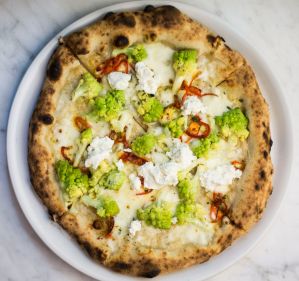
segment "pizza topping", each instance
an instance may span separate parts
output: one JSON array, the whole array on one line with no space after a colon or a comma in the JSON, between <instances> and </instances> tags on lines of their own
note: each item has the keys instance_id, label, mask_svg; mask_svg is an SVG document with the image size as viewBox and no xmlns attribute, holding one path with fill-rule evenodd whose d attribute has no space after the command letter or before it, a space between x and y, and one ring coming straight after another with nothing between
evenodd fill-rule
<instances>
[{"instance_id":1,"label":"pizza topping","mask_svg":"<svg viewBox=\"0 0 299 281\"><path fill-rule=\"evenodd\" d=\"M158 88L158 84L156 83L155 76L154 72L149 68L146 66L144 62L137 62L135 66L136 75L138 80L138 89L143 91L146 93L150 94L155 95Z\"/></svg>"},{"instance_id":2,"label":"pizza topping","mask_svg":"<svg viewBox=\"0 0 299 281\"><path fill-rule=\"evenodd\" d=\"M83 74L81 79L80 79L78 84L75 90L73 91L72 96L72 100L74 101L78 99L79 97L83 97L89 99L96 98L103 89L103 85L98 82L90 73L87 72Z\"/></svg>"},{"instance_id":3,"label":"pizza topping","mask_svg":"<svg viewBox=\"0 0 299 281\"><path fill-rule=\"evenodd\" d=\"M113 89L119 90L123 90L127 89L129 85L129 81L131 80L131 74L127 74L122 72L115 71L117 72L112 72L108 74L108 81L110 85Z\"/></svg>"},{"instance_id":4,"label":"pizza topping","mask_svg":"<svg viewBox=\"0 0 299 281\"><path fill-rule=\"evenodd\" d=\"M130 225L129 230L130 237L131 235L132 237L135 236L136 232L140 231L142 226L140 221L138 220L133 220Z\"/></svg>"},{"instance_id":5,"label":"pizza topping","mask_svg":"<svg viewBox=\"0 0 299 281\"><path fill-rule=\"evenodd\" d=\"M183 110L183 115L196 115L200 113L206 113L206 109L204 105L200 99L198 97L194 96L188 96L184 102L183 105L182 112Z\"/></svg>"},{"instance_id":6,"label":"pizza topping","mask_svg":"<svg viewBox=\"0 0 299 281\"><path fill-rule=\"evenodd\" d=\"M137 212L137 218L142 221L145 221L146 224L152 226L156 228L164 229L168 229L172 226L171 225L172 214L170 205L165 202L161 201L163 202L157 202L150 204L150 205L143 209L138 209Z\"/></svg>"},{"instance_id":7,"label":"pizza topping","mask_svg":"<svg viewBox=\"0 0 299 281\"><path fill-rule=\"evenodd\" d=\"M156 143L156 137L152 134L144 134L144 135L137 137L132 143L131 147L134 153L135 153L139 156L143 156L150 153L154 147Z\"/></svg>"},{"instance_id":8,"label":"pizza topping","mask_svg":"<svg viewBox=\"0 0 299 281\"><path fill-rule=\"evenodd\" d=\"M100 119L104 119L106 121L110 121L118 117L120 113L123 109L125 104L125 96L123 91L121 90L112 90L107 92L105 96L102 96L95 99L94 106L92 111L91 114L96 117Z\"/></svg>"},{"instance_id":9,"label":"pizza topping","mask_svg":"<svg viewBox=\"0 0 299 281\"><path fill-rule=\"evenodd\" d=\"M198 116L194 116L191 121L186 132L187 135L193 138L206 138L210 133L210 129L211 131L209 124L206 123L201 120Z\"/></svg>"},{"instance_id":10,"label":"pizza topping","mask_svg":"<svg viewBox=\"0 0 299 281\"><path fill-rule=\"evenodd\" d=\"M192 163L192 162L196 160L196 158L193 153L188 144L183 143L178 140L179 139L174 139L173 144L169 152L166 153L167 156L171 158L170 159L179 165L181 170L188 168Z\"/></svg>"},{"instance_id":11,"label":"pizza topping","mask_svg":"<svg viewBox=\"0 0 299 281\"><path fill-rule=\"evenodd\" d=\"M216 124L219 126L221 135L225 137L236 137L242 141L246 139L248 137L249 133L247 129L248 124L248 120L247 118L240 109L241 108L230 109L227 113L226 111L222 116L216 116L215 119Z\"/></svg>"},{"instance_id":12,"label":"pizza topping","mask_svg":"<svg viewBox=\"0 0 299 281\"><path fill-rule=\"evenodd\" d=\"M198 158L206 156L209 151L214 148L219 141L219 137L215 133L211 133L208 137L200 139L195 142L192 143L191 147L193 152L196 156Z\"/></svg>"},{"instance_id":13,"label":"pizza topping","mask_svg":"<svg viewBox=\"0 0 299 281\"><path fill-rule=\"evenodd\" d=\"M74 165L76 167L78 166L83 155L88 145L91 143L93 135L92 133L92 129L90 127L82 132L80 136L78 145L78 149L75 156Z\"/></svg>"},{"instance_id":14,"label":"pizza topping","mask_svg":"<svg viewBox=\"0 0 299 281\"><path fill-rule=\"evenodd\" d=\"M197 68L197 60L198 54L197 50L191 49L185 49L187 50L182 50L176 51L173 55L173 67L176 73L176 77L174 82L173 85L173 90L175 93L180 89L181 85L184 80L191 80L193 75Z\"/></svg>"},{"instance_id":15,"label":"pizza topping","mask_svg":"<svg viewBox=\"0 0 299 281\"><path fill-rule=\"evenodd\" d=\"M76 126L79 130L81 132L91 127L91 125L86 121L87 120L79 116L77 116L74 118L74 122Z\"/></svg>"},{"instance_id":16,"label":"pizza topping","mask_svg":"<svg viewBox=\"0 0 299 281\"><path fill-rule=\"evenodd\" d=\"M55 167L56 173L58 177L59 181L63 188L63 190L67 196L67 199L73 201L85 194L87 192L89 187L88 182L88 177L87 175L82 173L79 168L74 168L68 161L64 160L60 160L56 162Z\"/></svg>"},{"instance_id":17,"label":"pizza topping","mask_svg":"<svg viewBox=\"0 0 299 281\"><path fill-rule=\"evenodd\" d=\"M225 202L223 195L220 193L213 192L213 197L210 208L210 217L212 222L221 222L224 217L228 212L228 208Z\"/></svg>"},{"instance_id":18,"label":"pizza topping","mask_svg":"<svg viewBox=\"0 0 299 281\"><path fill-rule=\"evenodd\" d=\"M71 149L73 147L69 146L69 147L62 146L60 150L61 154L65 160L66 160L70 163L72 163L72 161L70 157L68 155L67 151Z\"/></svg>"},{"instance_id":19,"label":"pizza topping","mask_svg":"<svg viewBox=\"0 0 299 281\"><path fill-rule=\"evenodd\" d=\"M243 161L234 160L232 161L231 162L231 163L235 168L241 170L242 172L245 168L245 162Z\"/></svg>"},{"instance_id":20,"label":"pizza topping","mask_svg":"<svg viewBox=\"0 0 299 281\"><path fill-rule=\"evenodd\" d=\"M164 109L164 110L163 114L160 119L161 124L166 124L175 119L179 117L180 113L179 109L172 105L169 106Z\"/></svg>"},{"instance_id":21,"label":"pizza topping","mask_svg":"<svg viewBox=\"0 0 299 281\"><path fill-rule=\"evenodd\" d=\"M116 190L116 191L120 189L124 182L126 178L125 172L121 171L116 170L118 169L114 169L104 174L99 181L99 186L103 187L106 189Z\"/></svg>"},{"instance_id":22,"label":"pizza topping","mask_svg":"<svg viewBox=\"0 0 299 281\"><path fill-rule=\"evenodd\" d=\"M193 220L205 220L207 213L203 206L201 204L186 200L184 200L178 204L175 215L177 218L178 224L182 224L191 223L195 221Z\"/></svg>"},{"instance_id":23,"label":"pizza topping","mask_svg":"<svg viewBox=\"0 0 299 281\"><path fill-rule=\"evenodd\" d=\"M184 133L184 132L186 125L187 121L185 117L180 117L176 119L170 121L166 126L169 130L172 137L177 138L181 137Z\"/></svg>"},{"instance_id":24,"label":"pizza topping","mask_svg":"<svg viewBox=\"0 0 299 281\"><path fill-rule=\"evenodd\" d=\"M115 56L121 53L127 55L129 59L129 62L138 62L142 61L146 59L148 55L146 50L142 44L135 44L137 45L133 45L125 49L117 49L113 50L112 55Z\"/></svg>"},{"instance_id":25,"label":"pizza topping","mask_svg":"<svg viewBox=\"0 0 299 281\"><path fill-rule=\"evenodd\" d=\"M141 190L142 184L140 178L133 173L132 172L129 176L129 181L130 179L131 186L133 190L137 191Z\"/></svg>"},{"instance_id":26,"label":"pizza topping","mask_svg":"<svg viewBox=\"0 0 299 281\"><path fill-rule=\"evenodd\" d=\"M104 218L112 217L118 214L120 210L119 209L117 202L110 197L109 196L101 197L96 199L92 199L92 198L86 195L85 194L82 198L82 202L87 206L88 206L92 207L96 209L96 212L99 217Z\"/></svg>"},{"instance_id":27,"label":"pizza topping","mask_svg":"<svg viewBox=\"0 0 299 281\"><path fill-rule=\"evenodd\" d=\"M162 116L163 112L163 107L159 100L143 92L139 92L138 95L139 101L135 104L137 112L143 117L143 121L147 123L158 121L161 116Z\"/></svg>"},{"instance_id":28,"label":"pizza topping","mask_svg":"<svg viewBox=\"0 0 299 281\"><path fill-rule=\"evenodd\" d=\"M112 72L117 71L121 71L127 73L129 72L129 64L127 56L124 54L120 54L116 56L109 59L105 61L104 65L100 68L97 70L101 71L101 73L102 75L106 75Z\"/></svg>"},{"instance_id":29,"label":"pizza topping","mask_svg":"<svg viewBox=\"0 0 299 281\"><path fill-rule=\"evenodd\" d=\"M115 163L115 164L118 170L120 171L124 170L125 167L123 162L124 161L120 160Z\"/></svg>"},{"instance_id":30,"label":"pizza topping","mask_svg":"<svg viewBox=\"0 0 299 281\"><path fill-rule=\"evenodd\" d=\"M173 162L168 162L157 165L155 165L151 162L148 162L143 165L139 167L138 174L144 178L144 186L145 188L154 189L160 189L167 185L175 185L178 183L177 174L179 170L179 166L177 163Z\"/></svg>"},{"instance_id":31,"label":"pizza topping","mask_svg":"<svg viewBox=\"0 0 299 281\"><path fill-rule=\"evenodd\" d=\"M85 161L85 166L87 167L91 167L96 170L102 160L111 158L112 151L112 147L114 143L114 141L108 137L102 137L104 138L97 137L92 140L92 141L90 145L87 149L88 155L86 160Z\"/></svg>"},{"instance_id":32,"label":"pizza topping","mask_svg":"<svg viewBox=\"0 0 299 281\"><path fill-rule=\"evenodd\" d=\"M200 173L199 177L201 185L206 189L213 192L223 193L224 194L228 192L228 186L232 183L234 179L237 179L241 177L242 173L240 170L236 169L233 165L229 164L223 164L225 165L220 165L202 172Z\"/></svg>"},{"instance_id":33,"label":"pizza topping","mask_svg":"<svg viewBox=\"0 0 299 281\"><path fill-rule=\"evenodd\" d=\"M136 165L140 166L147 162L148 161L144 158L140 157L136 155L131 152L125 151L124 149L124 151L120 157L120 159L124 162L129 162Z\"/></svg>"}]
</instances>

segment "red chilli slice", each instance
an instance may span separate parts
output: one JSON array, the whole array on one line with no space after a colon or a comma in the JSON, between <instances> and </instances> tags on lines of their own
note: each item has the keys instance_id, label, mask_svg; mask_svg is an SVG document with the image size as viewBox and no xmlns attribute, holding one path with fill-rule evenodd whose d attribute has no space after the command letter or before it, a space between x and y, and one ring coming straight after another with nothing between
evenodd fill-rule
<instances>
[{"instance_id":1,"label":"red chilli slice","mask_svg":"<svg viewBox=\"0 0 299 281\"><path fill-rule=\"evenodd\" d=\"M212 222L216 222L220 223L221 222L223 217L228 213L228 208L226 204L222 195L222 194L213 192L213 197L210 208L210 217Z\"/></svg>"},{"instance_id":2,"label":"red chilli slice","mask_svg":"<svg viewBox=\"0 0 299 281\"><path fill-rule=\"evenodd\" d=\"M61 155L62 155L64 159L71 163L72 163L72 161L67 154L67 151L73 147L69 146L69 147L62 146L60 150L61 151Z\"/></svg>"},{"instance_id":3,"label":"red chilli slice","mask_svg":"<svg viewBox=\"0 0 299 281\"><path fill-rule=\"evenodd\" d=\"M106 75L114 71L122 71L126 73L130 72L129 71L129 64L127 56L124 54L120 54L116 56L109 59L104 62L103 67L99 69L101 74L102 75Z\"/></svg>"},{"instance_id":4,"label":"red chilli slice","mask_svg":"<svg viewBox=\"0 0 299 281\"><path fill-rule=\"evenodd\" d=\"M199 116L195 116L191 119L193 119L189 125L185 133L190 137L195 138L203 138L207 137L210 133L211 129L209 125L210 124L204 123L206 122L201 121Z\"/></svg>"},{"instance_id":5,"label":"red chilli slice","mask_svg":"<svg viewBox=\"0 0 299 281\"><path fill-rule=\"evenodd\" d=\"M124 161L125 162L129 162L134 164L140 166L146 163L147 162L149 161L136 155L130 152L123 152L123 153L120 157L120 159Z\"/></svg>"},{"instance_id":6,"label":"red chilli slice","mask_svg":"<svg viewBox=\"0 0 299 281\"><path fill-rule=\"evenodd\" d=\"M74 118L74 122L76 126L79 130L81 132L91 127L91 125L86 121L87 120L79 116L77 116Z\"/></svg>"}]
</instances>

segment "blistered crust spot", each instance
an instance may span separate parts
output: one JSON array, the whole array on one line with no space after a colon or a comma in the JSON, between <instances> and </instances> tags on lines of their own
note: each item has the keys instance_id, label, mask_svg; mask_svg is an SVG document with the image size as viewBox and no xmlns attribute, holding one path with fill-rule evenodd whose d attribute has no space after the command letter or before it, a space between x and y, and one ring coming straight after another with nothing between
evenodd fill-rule
<instances>
[{"instance_id":1,"label":"blistered crust spot","mask_svg":"<svg viewBox=\"0 0 299 281\"><path fill-rule=\"evenodd\" d=\"M124 48L129 45L129 40L127 36L123 35L120 35L116 36L113 42L113 45L118 48Z\"/></svg>"},{"instance_id":2,"label":"blistered crust spot","mask_svg":"<svg viewBox=\"0 0 299 281\"><path fill-rule=\"evenodd\" d=\"M164 6L162 6L154 9L152 12L152 17L151 22L152 26L161 26L166 28L170 28L180 23L181 21L181 12L176 8L172 6L168 5Z\"/></svg>"},{"instance_id":3,"label":"blistered crust spot","mask_svg":"<svg viewBox=\"0 0 299 281\"><path fill-rule=\"evenodd\" d=\"M133 15L129 15L125 13L120 13L118 14L113 14L107 18L108 20L112 21L112 23L116 26L125 26L131 28L135 27L136 23L135 19Z\"/></svg>"},{"instance_id":4,"label":"blistered crust spot","mask_svg":"<svg viewBox=\"0 0 299 281\"><path fill-rule=\"evenodd\" d=\"M43 124L48 125L52 124L54 120L54 117L52 115L48 114L41 114L39 115L38 116L38 120L42 122Z\"/></svg>"},{"instance_id":5,"label":"blistered crust spot","mask_svg":"<svg viewBox=\"0 0 299 281\"><path fill-rule=\"evenodd\" d=\"M50 64L48 68L47 73L48 78L52 81L57 81L60 77L62 74L62 68L60 60L57 58L55 58Z\"/></svg>"}]
</instances>

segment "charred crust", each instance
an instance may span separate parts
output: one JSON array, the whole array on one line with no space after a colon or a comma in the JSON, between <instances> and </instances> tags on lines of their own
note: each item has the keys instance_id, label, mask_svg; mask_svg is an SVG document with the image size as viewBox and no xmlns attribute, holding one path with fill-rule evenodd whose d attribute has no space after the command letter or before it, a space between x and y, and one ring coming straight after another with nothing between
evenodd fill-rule
<instances>
[{"instance_id":1,"label":"charred crust","mask_svg":"<svg viewBox=\"0 0 299 281\"><path fill-rule=\"evenodd\" d=\"M38 127L37 123L33 122L31 124L31 133L33 136L36 132L37 134L38 128Z\"/></svg>"},{"instance_id":2,"label":"charred crust","mask_svg":"<svg viewBox=\"0 0 299 281\"><path fill-rule=\"evenodd\" d=\"M147 12L151 12L156 9L155 8L153 5L147 5L146 7L145 5L144 12L149 13Z\"/></svg>"},{"instance_id":3,"label":"charred crust","mask_svg":"<svg viewBox=\"0 0 299 281\"><path fill-rule=\"evenodd\" d=\"M215 36L211 34L208 34L206 38L207 38L208 42L214 47L217 47L218 46L218 42L220 41L225 42L225 39L223 37L219 36L220 35ZM229 47L228 49L230 49Z\"/></svg>"},{"instance_id":4,"label":"charred crust","mask_svg":"<svg viewBox=\"0 0 299 281\"><path fill-rule=\"evenodd\" d=\"M260 185L256 183L255 186L255 190L258 191L261 189Z\"/></svg>"},{"instance_id":5,"label":"charred crust","mask_svg":"<svg viewBox=\"0 0 299 281\"><path fill-rule=\"evenodd\" d=\"M142 270L139 274L140 277L153 278L160 274L161 271L160 268L155 265L151 264L153 263L147 263L149 264L144 264L144 270Z\"/></svg>"},{"instance_id":6,"label":"charred crust","mask_svg":"<svg viewBox=\"0 0 299 281\"><path fill-rule=\"evenodd\" d=\"M269 144L270 150L271 150L273 143L273 141L270 137Z\"/></svg>"},{"instance_id":7,"label":"charred crust","mask_svg":"<svg viewBox=\"0 0 299 281\"><path fill-rule=\"evenodd\" d=\"M52 60L47 70L47 74L48 78L52 81L57 81L60 77L62 74L62 68L60 60L58 58L54 58L56 59Z\"/></svg>"},{"instance_id":8,"label":"charred crust","mask_svg":"<svg viewBox=\"0 0 299 281\"><path fill-rule=\"evenodd\" d=\"M114 12L110 12L112 11L108 12L104 15L103 20L109 20L107 19L111 18L112 15L114 15Z\"/></svg>"},{"instance_id":9,"label":"charred crust","mask_svg":"<svg viewBox=\"0 0 299 281\"><path fill-rule=\"evenodd\" d=\"M130 270L132 266L133 265L123 262L116 262L112 265L112 269L118 272Z\"/></svg>"},{"instance_id":10,"label":"charred crust","mask_svg":"<svg viewBox=\"0 0 299 281\"><path fill-rule=\"evenodd\" d=\"M108 19L112 21L112 23L116 26L120 26L122 25L131 28L135 27L136 23L135 19L133 15L131 15L124 13L118 13L120 14L115 14L109 17Z\"/></svg>"},{"instance_id":11,"label":"charred crust","mask_svg":"<svg viewBox=\"0 0 299 281\"><path fill-rule=\"evenodd\" d=\"M105 256L102 250L98 248L94 248L89 242L86 241L79 244L83 245L82 246L90 256L95 258L95 259L99 261L103 261L105 258Z\"/></svg>"},{"instance_id":12,"label":"charred crust","mask_svg":"<svg viewBox=\"0 0 299 281\"><path fill-rule=\"evenodd\" d=\"M129 39L125 36L123 35L119 35L115 37L113 43L114 46L118 48L123 48L129 45Z\"/></svg>"},{"instance_id":13,"label":"charred crust","mask_svg":"<svg viewBox=\"0 0 299 281\"><path fill-rule=\"evenodd\" d=\"M265 180L266 178L266 174L264 170L262 169L259 174L260 178L260 179Z\"/></svg>"},{"instance_id":14,"label":"charred crust","mask_svg":"<svg viewBox=\"0 0 299 281\"><path fill-rule=\"evenodd\" d=\"M268 152L265 150L264 149L263 154L264 159L267 159L268 155Z\"/></svg>"},{"instance_id":15,"label":"charred crust","mask_svg":"<svg viewBox=\"0 0 299 281\"><path fill-rule=\"evenodd\" d=\"M151 41L155 41L157 37L157 34L153 32L151 33L150 33L149 37Z\"/></svg>"},{"instance_id":16,"label":"charred crust","mask_svg":"<svg viewBox=\"0 0 299 281\"><path fill-rule=\"evenodd\" d=\"M174 26L180 23L181 21L181 13L178 9L174 7L169 5L165 5L154 9L152 12L152 17L151 22L152 26L161 26L165 28L169 28Z\"/></svg>"},{"instance_id":17,"label":"charred crust","mask_svg":"<svg viewBox=\"0 0 299 281\"><path fill-rule=\"evenodd\" d=\"M54 120L53 116L49 114L42 114L38 115L38 120L43 123L43 124L48 125L52 124Z\"/></svg>"}]
</instances>

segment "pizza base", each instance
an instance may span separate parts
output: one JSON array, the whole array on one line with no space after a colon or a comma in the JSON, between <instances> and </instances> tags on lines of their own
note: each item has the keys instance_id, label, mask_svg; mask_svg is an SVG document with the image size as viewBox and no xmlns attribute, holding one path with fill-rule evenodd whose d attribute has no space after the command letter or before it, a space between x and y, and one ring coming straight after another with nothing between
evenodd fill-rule
<instances>
[{"instance_id":1,"label":"pizza base","mask_svg":"<svg viewBox=\"0 0 299 281\"><path fill-rule=\"evenodd\" d=\"M71 234L95 260L116 271L129 274L147 277L153 277L161 273L169 272L207 261L211 257L219 253L229 246L236 239L247 232L260 219L268 198L272 191L272 175L273 171L270 153L272 143L269 126L269 112L267 103L262 96L252 69L239 53L230 49L224 42L222 38L209 31L206 27L194 21L175 8L170 6L157 7L147 6L144 11L118 13L109 13L101 20L96 23L66 37L50 59L44 86L30 122L29 133L28 160L32 185L47 208L52 218ZM50 147L45 138L55 120L56 106L60 93L65 87L74 89L81 74L88 70L96 77L100 79L100 74L96 67L110 56L112 47L123 48L136 42L153 42L162 42L166 44L172 44L178 48L197 48L201 54L210 54L219 62L213 82L226 90L229 96L240 99L250 121L249 126L250 136L248 140L249 147L246 167L236 189L234 199L231 205L230 217L231 223L218 228L210 245L206 247L191 245L186 245L169 250L148 248L133 243L129 238L124 238L121 242L121 247L115 253L107 245L106 238L98 239L100 231L93 228L92 223L95 215L86 207L81 213L74 215L65 206L53 166L55 161Z\"/></svg>"}]
</instances>

